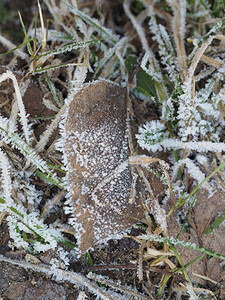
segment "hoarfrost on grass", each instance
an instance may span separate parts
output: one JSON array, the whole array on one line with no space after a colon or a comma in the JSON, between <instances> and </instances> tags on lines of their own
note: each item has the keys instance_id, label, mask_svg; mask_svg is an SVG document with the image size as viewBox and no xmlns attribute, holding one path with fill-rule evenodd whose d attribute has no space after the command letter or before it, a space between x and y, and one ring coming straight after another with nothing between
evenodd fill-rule
<instances>
[{"instance_id":1,"label":"hoarfrost on grass","mask_svg":"<svg viewBox=\"0 0 225 300\"><path fill-rule=\"evenodd\" d=\"M6 200L6 203L10 201L11 200L11 196L12 186L10 175L10 166L8 160L5 155L0 148L0 158L1 176L3 186L4 196Z\"/></svg>"},{"instance_id":2,"label":"hoarfrost on grass","mask_svg":"<svg viewBox=\"0 0 225 300\"><path fill-rule=\"evenodd\" d=\"M193 161L188 158L184 159L180 159L178 163L176 163L173 173L172 177L174 177L174 175L178 173L179 168L184 164L186 165L188 171L192 178L196 180L199 185L205 178L205 174L201 172L201 170L197 167ZM208 183L205 183L205 186L208 186Z\"/></svg>"},{"instance_id":3,"label":"hoarfrost on grass","mask_svg":"<svg viewBox=\"0 0 225 300\"><path fill-rule=\"evenodd\" d=\"M10 79L12 80L15 91L16 98L17 104L19 108L20 121L22 126L25 139L28 145L30 145L30 137L32 133L29 129L28 123L28 119L27 117L25 107L22 98L18 83L18 82L15 75L10 71L7 71L1 75L0 76L0 83L8 79Z\"/></svg>"},{"instance_id":4,"label":"hoarfrost on grass","mask_svg":"<svg viewBox=\"0 0 225 300\"><path fill-rule=\"evenodd\" d=\"M145 52L149 52L151 51L147 40L145 32L143 28L140 23L141 22L138 22L136 17L132 14L130 10L129 5L130 4L128 0L125 0L123 3L124 10L126 14L130 20L138 34L143 48Z\"/></svg>"},{"instance_id":5,"label":"hoarfrost on grass","mask_svg":"<svg viewBox=\"0 0 225 300\"><path fill-rule=\"evenodd\" d=\"M141 126L143 127L139 127L139 133L135 135L137 139L140 146L144 149L146 149L154 152L159 151L163 149L160 143L163 139L167 136L166 127L163 123L160 123L160 121L151 121Z\"/></svg>"},{"instance_id":6,"label":"hoarfrost on grass","mask_svg":"<svg viewBox=\"0 0 225 300\"><path fill-rule=\"evenodd\" d=\"M116 43L119 39L120 37L117 35L113 33L113 31L105 27L101 24L99 22L97 19L91 17L85 13L66 3L66 4L68 8L71 12L79 17L93 27L100 35L104 40L110 44L112 44Z\"/></svg>"},{"instance_id":7,"label":"hoarfrost on grass","mask_svg":"<svg viewBox=\"0 0 225 300\"><path fill-rule=\"evenodd\" d=\"M158 121L151 121L139 127L139 133L135 135L139 144L142 148L153 152L165 150L178 149L188 149L200 152L206 152L210 151L214 152L218 151L219 152L225 151L225 143L221 142L222 143L207 141L190 141L186 142L173 138L165 138L168 136L168 132L166 130L166 126ZM199 130L198 125L188 126L185 130L186 134L193 134ZM209 125L203 121L199 123L203 125ZM205 133L207 131L201 131L201 133Z\"/></svg>"},{"instance_id":8,"label":"hoarfrost on grass","mask_svg":"<svg viewBox=\"0 0 225 300\"><path fill-rule=\"evenodd\" d=\"M146 73L147 74L155 80L159 82L163 81L162 80L162 77L160 73L157 73L155 69L152 64L149 64L147 63L149 63L149 59L151 58L152 60L152 56L150 52L146 52L144 56L141 63L141 67ZM147 69L146 65L148 64L148 67Z\"/></svg>"},{"instance_id":9,"label":"hoarfrost on grass","mask_svg":"<svg viewBox=\"0 0 225 300\"><path fill-rule=\"evenodd\" d=\"M63 32L61 32L57 30L52 29L48 29L48 41L59 42L71 42L73 38L72 37L67 35ZM34 38L35 37L37 42L40 44L41 44L42 38L42 29L40 26L39 28L31 29L28 31L28 35L32 38ZM46 27L45 30L47 30Z\"/></svg>"}]
</instances>

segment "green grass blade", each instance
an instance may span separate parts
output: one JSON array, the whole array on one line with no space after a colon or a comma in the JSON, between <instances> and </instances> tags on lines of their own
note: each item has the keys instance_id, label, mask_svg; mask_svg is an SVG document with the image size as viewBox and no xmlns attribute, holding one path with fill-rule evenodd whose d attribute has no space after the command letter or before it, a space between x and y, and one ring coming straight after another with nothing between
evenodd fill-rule
<instances>
[{"instance_id":1,"label":"green grass blade","mask_svg":"<svg viewBox=\"0 0 225 300\"><path fill-rule=\"evenodd\" d=\"M56 93L55 87L49 77L47 73L45 74L46 82L51 92L53 98L58 107L61 108L60 102L58 97Z\"/></svg>"},{"instance_id":2,"label":"green grass blade","mask_svg":"<svg viewBox=\"0 0 225 300\"><path fill-rule=\"evenodd\" d=\"M27 40L23 42L23 43L16 47L4 53L0 54L0 59L5 56L13 52L18 49L27 44L27 42L30 42L34 40L31 38L27 41Z\"/></svg>"},{"instance_id":3,"label":"green grass blade","mask_svg":"<svg viewBox=\"0 0 225 300\"><path fill-rule=\"evenodd\" d=\"M174 210L180 207L191 197L200 189L200 187L216 174L218 171L223 170L223 169L225 166L225 160L210 174L199 184L195 187L189 195L183 200L183 199L185 196L185 194L182 195L179 200L175 203L170 211L167 216L167 218L169 218L171 214L172 214Z\"/></svg>"},{"instance_id":4,"label":"green grass blade","mask_svg":"<svg viewBox=\"0 0 225 300\"><path fill-rule=\"evenodd\" d=\"M64 186L62 181L61 180L57 178L56 180L55 177L51 177L48 173L48 175L44 173L39 170L36 170L35 173L37 176L51 184L52 184L62 189L63 189Z\"/></svg>"},{"instance_id":5,"label":"green grass blade","mask_svg":"<svg viewBox=\"0 0 225 300\"><path fill-rule=\"evenodd\" d=\"M73 43L62 47L57 49L45 52L38 56L38 58L44 57L48 57L48 58L54 55L61 54L67 52L69 52L76 49L87 46L88 45L99 42L99 39L95 39L91 40L85 41Z\"/></svg>"},{"instance_id":6,"label":"green grass blade","mask_svg":"<svg viewBox=\"0 0 225 300\"><path fill-rule=\"evenodd\" d=\"M37 67L34 72L35 74L40 73L46 72L46 71L50 70L54 69L52 70L59 68L66 67L68 67L74 64L61 64L59 65L52 65L48 67L41 68L37 69L39 68Z\"/></svg>"},{"instance_id":7,"label":"green grass blade","mask_svg":"<svg viewBox=\"0 0 225 300\"><path fill-rule=\"evenodd\" d=\"M22 17L19 11L18 12L20 20L24 33L26 41L26 42L28 49L29 54L34 58L35 56L29 40L29 39L25 26L23 22Z\"/></svg>"},{"instance_id":8,"label":"green grass blade","mask_svg":"<svg viewBox=\"0 0 225 300\"><path fill-rule=\"evenodd\" d=\"M221 216L217 217L213 222L213 223L210 224L205 231L205 234L208 235L214 232L220 225L225 219L225 211Z\"/></svg>"},{"instance_id":9,"label":"green grass blade","mask_svg":"<svg viewBox=\"0 0 225 300\"><path fill-rule=\"evenodd\" d=\"M202 247L200 247L195 244L182 241L172 238L166 238L152 234L153 235L145 235L139 236L136 238L147 240L154 241L162 243L166 243L170 245L176 246L180 246L188 248L199 252L204 253L211 256L216 257L220 259L225 260L225 255L220 254L213 251L209 249L206 249Z\"/></svg>"}]
</instances>

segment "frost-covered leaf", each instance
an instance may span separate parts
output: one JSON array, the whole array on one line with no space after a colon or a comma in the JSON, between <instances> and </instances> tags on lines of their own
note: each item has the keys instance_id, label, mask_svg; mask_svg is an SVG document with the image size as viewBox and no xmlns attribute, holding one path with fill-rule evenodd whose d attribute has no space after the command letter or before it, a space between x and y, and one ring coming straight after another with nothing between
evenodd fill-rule
<instances>
[{"instance_id":1,"label":"frost-covered leaf","mask_svg":"<svg viewBox=\"0 0 225 300\"><path fill-rule=\"evenodd\" d=\"M79 91L69 106L65 126L65 142L64 146L68 169L69 177L72 210L74 218L71 222L77 231L77 236L81 251L84 252L95 243L100 240L110 237L128 228L142 218L144 213L139 195L132 204L128 201L131 185L131 170L127 160L129 156L129 150L127 142L127 119L125 89L111 83L104 81L98 81L87 86Z\"/></svg>"}]
</instances>

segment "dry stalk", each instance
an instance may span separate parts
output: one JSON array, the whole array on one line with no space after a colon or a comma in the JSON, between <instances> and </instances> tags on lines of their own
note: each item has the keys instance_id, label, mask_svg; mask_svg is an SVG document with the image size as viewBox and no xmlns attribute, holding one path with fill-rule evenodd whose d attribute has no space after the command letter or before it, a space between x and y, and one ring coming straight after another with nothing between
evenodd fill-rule
<instances>
[{"instance_id":1,"label":"dry stalk","mask_svg":"<svg viewBox=\"0 0 225 300\"><path fill-rule=\"evenodd\" d=\"M139 281L143 281L143 252L146 245L146 241L141 241L141 243L139 247L139 255L138 266L138 270L137 274L139 279Z\"/></svg>"},{"instance_id":2,"label":"dry stalk","mask_svg":"<svg viewBox=\"0 0 225 300\"><path fill-rule=\"evenodd\" d=\"M184 10L185 2L184 0L169 0L168 3L170 4L174 11L174 16L172 20L172 26L173 34L176 46L179 66L180 68L181 76L183 83L186 79L187 75L187 57L185 48L184 44L184 40L185 32L184 34L185 23L185 19L183 15L182 14Z\"/></svg>"},{"instance_id":3,"label":"dry stalk","mask_svg":"<svg viewBox=\"0 0 225 300\"><path fill-rule=\"evenodd\" d=\"M61 199L67 192L68 191L62 190L61 189L60 193L55 196L51 202L52 203L48 203L44 208L41 214L39 219L42 219L53 206L53 205Z\"/></svg>"},{"instance_id":4,"label":"dry stalk","mask_svg":"<svg viewBox=\"0 0 225 300\"><path fill-rule=\"evenodd\" d=\"M201 60L203 54L208 47L212 42L215 39L222 40L220 41L225 41L225 36L223 35L221 35L217 34L219 35L210 36L201 46L197 51L188 70L188 73L187 82L191 83L193 80L194 73L200 60Z\"/></svg>"},{"instance_id":5,"label":"dry stalk","mask_svg":"<svg viewBox=\"0 0 225 300\"><path fill-rule=\"evenodd\" d=\"M109 286L120 291L122 291L130 295L137 297L141 298L139 299L149 300L149 298L134 291L128 290L127 288L123 287L120 285L116 285L116 284L104 279L104 278L98 276L98 275L91 273L89 273L88 276L91 279L101 283Z\"/></svg>"},{"instance_id":6,"label":"dry stalk","mask_svg":"<svg viewBox=\"0 0 225 300\"><path fill-rule=\"evenodd\" d=\"M224 62L222 61L220 61L216 59L214 59L205 55L202 55L200 60L205 63L211 66L216 68L220 68L224 66Z\"/></svg>"},{"instance_id":7,"label":"dry stalk","mask_svg":"<svg viewBox=\"0 0 225 300\"><path fill-rule=\"evenodd\" d=\"M217 299L213 292L207 289L199 288L192 287L194 288L192 289L196 292L203 293L207 293L211 295L212 295L213 299L217 300ZM189 289L185 286L183 285L180 287L174 287L174 291L183 293L183 292L188 290Z\"/></svg>"}]
</instances>

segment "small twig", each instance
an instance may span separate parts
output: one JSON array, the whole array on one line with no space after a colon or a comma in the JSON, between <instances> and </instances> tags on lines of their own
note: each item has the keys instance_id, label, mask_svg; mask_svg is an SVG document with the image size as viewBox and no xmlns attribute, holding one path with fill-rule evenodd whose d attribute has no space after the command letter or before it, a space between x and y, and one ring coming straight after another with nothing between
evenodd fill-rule
<instances>
[{"instance_id":1,"label":"small twig","mask_svg":"<svg viewBox=\"0 0 225 300\"><path fill-rule=\"evenodd\" d=\"M146 245L146 241L142 242L144 241L142 241L139 248L139 253L138 268L138 275L139 281L143 281L143 252Z\"/></svg>"},{"instance_id":2,"label":"small twig","mask_svg":"<svg viewBox=\"0 0 225 300\"><path fill-rule=\"evenodd\" d=\"M120 290L118 291L122 291L133 296L135 296L142 299L149 300L149 298L134 291L129 290L125 288L120 285L117 285L107 280L106 280L103 278L91 273L90 274L89 272L88 277L91 279L102 283L103 284L109 285L111 287Z\"/></svg>"},{"instance_id":3,"label":"small twig","mask_svg":"<svg viewBox=\"0 0 225 300\"><path fill-rule=\"evenodd\" d=\"M120 269L136 270L138 266L130 264L124 265L115 264L113 265L98 265L100 266L95 265L93 266L89 266L88 269L93 270L98 270L115 269L122 270ZM143 266L143 270L146 271L155 272L157 273L169 275L178 279L183 282L186 282L185 278L183 276L176 274L173 272L167 271L169 270L164 270L153 267Z\"/></svg>"}]
</instances>

